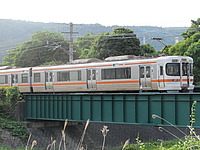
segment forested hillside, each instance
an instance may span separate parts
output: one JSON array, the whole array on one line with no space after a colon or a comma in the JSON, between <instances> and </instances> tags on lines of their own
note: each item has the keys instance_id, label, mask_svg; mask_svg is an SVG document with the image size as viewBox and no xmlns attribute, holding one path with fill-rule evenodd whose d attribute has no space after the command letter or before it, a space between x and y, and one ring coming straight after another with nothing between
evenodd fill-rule
<instances>
[{"instance_id":1,"label":"forested hillside","mask_svg":"<svg viewBox=\"0 0 200 150\"><path fill-rule=\"evenodd\" d=\"M47 31L62 33L60 32L65 32L69 31L69 24L53 23L30 22L24 21L10 20L4 19L0 19L0 51L1 53L0 58L0 62L2 62L2 58L6 57L6 52L11 50L15 47L22 44L22 43L31 39L31 35L37 31ZM124 26L124 28L128 28L134 31L141 44L150 43L156 50L160 50L165 46L157 41L151 39L152 37L156 37L163 38L165 44L169 44L174 45L175 43L175 37L178 37L180 41L183 39L180 35L182 33L186 31L187 27L175 27L167 28L148 26ZM110 26L106 27L99 24L76 24L78 25L74 25L74 31L79 33L75 35L75 38L82 36L88 33L93 33L95 34L107 32L113 32L114 29L119 27L121 26Z\"/></svg>"}]
</instances>

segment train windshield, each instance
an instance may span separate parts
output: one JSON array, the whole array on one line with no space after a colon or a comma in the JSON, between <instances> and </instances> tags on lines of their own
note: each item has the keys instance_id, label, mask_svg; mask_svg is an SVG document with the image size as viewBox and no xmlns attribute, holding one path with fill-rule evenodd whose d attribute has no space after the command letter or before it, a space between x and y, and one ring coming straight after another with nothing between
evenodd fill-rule
<instances>
[{"instance_id":1,"label":"train windshield","mask_svg":"<svg viewBox=\"0 0 200 150\"><path fill-rule=\"evenodd\" d=\"M180 76L180 64L178 63L169 63L167 64L166 65L166 74L170 76ZM185 76L189 75L193 75L193 64L189 63L182 63L182 75Z\"/></svg>"},{"instance_id":2,"label":"train windshield","mask_svg":"<svg viewBox=\"0 0 200 150\"><path fill-rule=\"evenodd\" d=\"M167 64L166 65L166 74L170 76L180 76L180 64L178 63L169 63Z\"/></svg>"}]
</instances>

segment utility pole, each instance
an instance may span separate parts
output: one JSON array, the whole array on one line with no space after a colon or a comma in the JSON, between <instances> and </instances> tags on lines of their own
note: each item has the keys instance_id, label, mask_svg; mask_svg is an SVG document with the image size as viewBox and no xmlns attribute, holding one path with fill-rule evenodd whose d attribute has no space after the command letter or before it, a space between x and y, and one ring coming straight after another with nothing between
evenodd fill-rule
<instances>
[{"instance_id":1,"label":"utility pole","mask_svg":"<svg viewBox=\"0 0 200 150\"><path fill-rule=\"evenodd\" d=\"M74 53L73 46L73 34L78 34L78 32L73 32L73 25L75 24L71 23L70 24L70 31L68 32L63 32L61 33L65 33L70 35L69 48L69 54L68 52L69 56L69 62L73 61L73 51Z\"/></svg>"}]
</instances>

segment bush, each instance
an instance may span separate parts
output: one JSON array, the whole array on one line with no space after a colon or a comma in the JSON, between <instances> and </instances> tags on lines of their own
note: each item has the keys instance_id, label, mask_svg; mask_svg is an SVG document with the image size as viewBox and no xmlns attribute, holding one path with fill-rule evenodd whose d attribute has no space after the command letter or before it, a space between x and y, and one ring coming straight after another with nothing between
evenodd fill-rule
<instances>
[{"instance_id":1,"label":"bush","mask_svg":"<svg viewBox=\"0 0 200 150\"><path fill-rule=\"evenodd\" d=\"M19 93L18 87L1 87L0 90L0 117L13 119L14 117L15 119L16 105L18 99L19 101L20 95L20 91Z\"/></svg>"}]
</instances>

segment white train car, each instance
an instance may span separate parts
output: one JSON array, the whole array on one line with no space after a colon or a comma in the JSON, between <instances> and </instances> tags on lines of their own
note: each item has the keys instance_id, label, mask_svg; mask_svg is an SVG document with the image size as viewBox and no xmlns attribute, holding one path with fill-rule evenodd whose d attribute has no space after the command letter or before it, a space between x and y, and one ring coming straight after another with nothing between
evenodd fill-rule
<instances>
[{"instance_id":1,"label":"white train car","mask_svg":"<svg viewBox=\"0 0 200 150\"><path fill-rule=\"evenodd\" d=\"M161 57L149 59L144 59L126 60L120 61L100 62L81 64L62 65L58 66L40 67L19 68L13 69L7 69L3 68L0 72L0 87L18 86L21 92L66 92L113 92L118 91L122 92L157 91L164 91L168 92L175 91L191 91L194 89L193 80L193 60L191 57L183 56L164 56L166 57Z\"/></svg>"}]
</instances>

